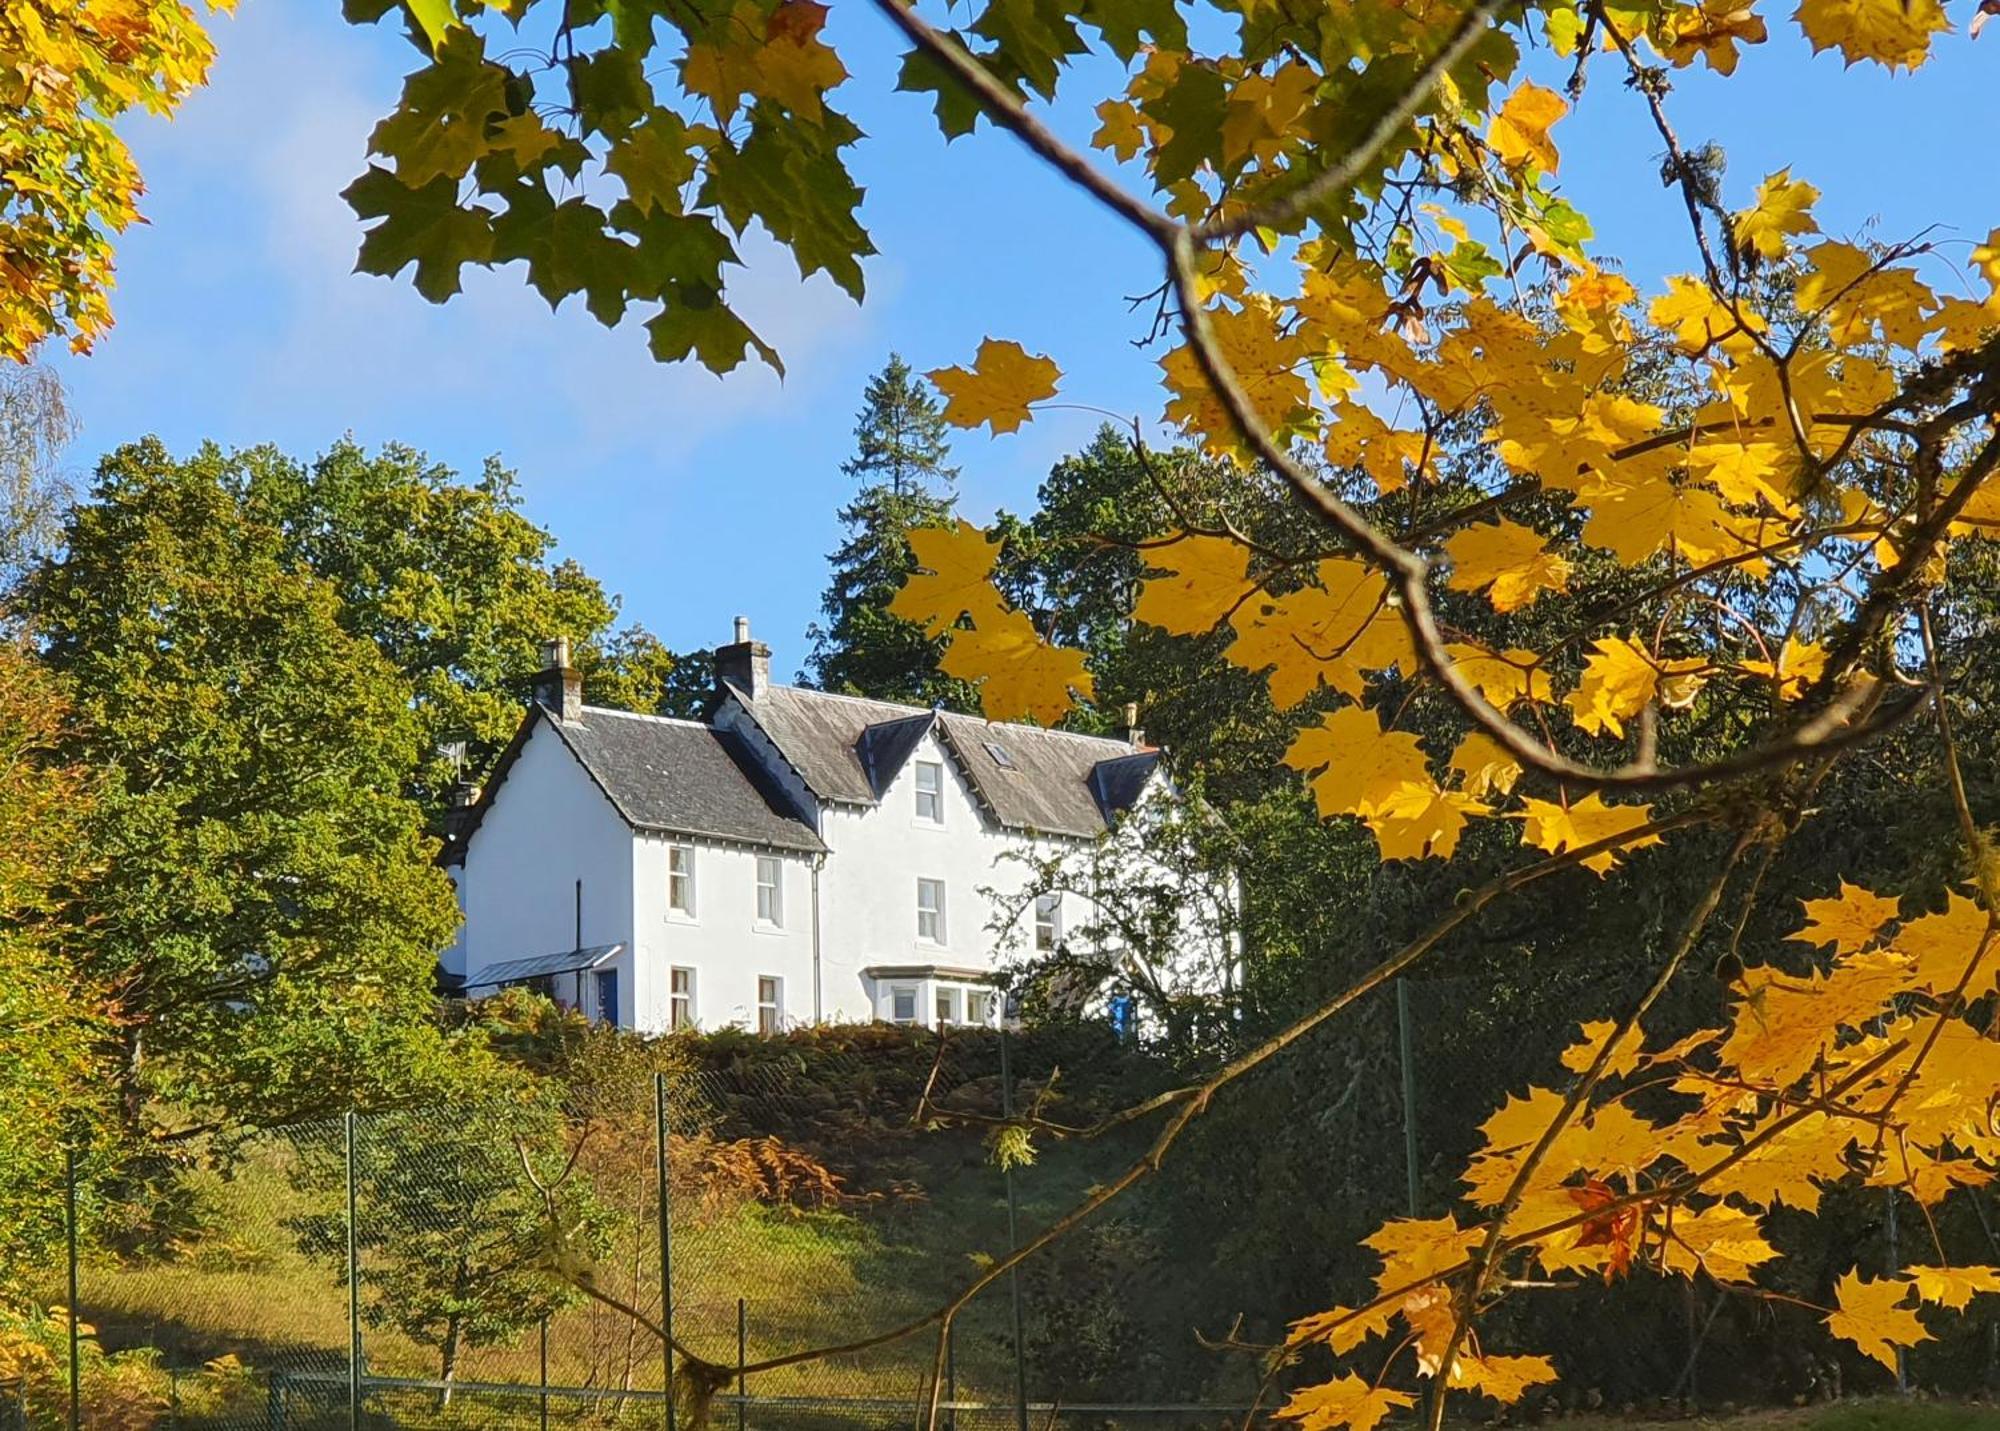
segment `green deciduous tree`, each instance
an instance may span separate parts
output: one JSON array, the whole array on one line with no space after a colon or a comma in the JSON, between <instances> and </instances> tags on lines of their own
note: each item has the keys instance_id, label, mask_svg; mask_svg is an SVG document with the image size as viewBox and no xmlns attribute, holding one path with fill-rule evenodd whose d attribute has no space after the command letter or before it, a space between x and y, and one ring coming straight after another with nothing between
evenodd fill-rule
<instances>
[{"instance_id":1,"label":"green deciduous tree","mask_svg":"<svg viewBox=\"0 0 2000 1431\"><path fill-rule=\"evenodd\" d=\"M62 1227L54 1214L62 1172L64 1135L80 1136L103 1114L98 1043L108 1031L103 990L74 965L74 912L64 897L86 870L90 781L63 748L70 717L60 682L36 663L30 650L15 641L0 640L0 1303L58 1242Z\"/></svg>"},{"instance_id":2,"label":"green deciduous tree","mask_svg":"<svg viewBox=\"0 0 2000 1431\"><path fill-rule=\"evenodd\" d=\"M102 462L89 496L65 520L62 555L34 574L21 595L50 663L73 687L77 718L63 749L103 773L103 791L88 826L100 865L81 891L89 914L75 933L82 968L114 992L123 1048L115 1078L129 1126L163 1103L194 1121L289 1117L422 1086L441 1049L431 1018L434 959L456 925L454 900L406 787L424 736L409 684L372 642L345 630L337 588L294 562L287 537L220 477L229 460L212 448L181 462L150 440L118 450Z\"/></svg>"}]
</instances>

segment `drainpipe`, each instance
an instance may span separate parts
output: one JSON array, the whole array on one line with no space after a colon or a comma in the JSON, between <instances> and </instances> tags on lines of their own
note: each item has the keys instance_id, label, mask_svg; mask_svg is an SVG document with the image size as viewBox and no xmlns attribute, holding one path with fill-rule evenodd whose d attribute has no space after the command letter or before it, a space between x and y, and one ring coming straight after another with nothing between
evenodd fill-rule
<instances>
[{"instance_id":1,"label":"drainpipe","mask_svg":"<svg viewBox=\"0 0 2000 1431\"><path fill-rule=\"evenodd\" d=\"M816 854L813 859L811 873L813 1000L813 1017L815 1026L823 1022L821 959L821 884L820 877L825 858L824 854Z\"/></svg>"}]
</instances>

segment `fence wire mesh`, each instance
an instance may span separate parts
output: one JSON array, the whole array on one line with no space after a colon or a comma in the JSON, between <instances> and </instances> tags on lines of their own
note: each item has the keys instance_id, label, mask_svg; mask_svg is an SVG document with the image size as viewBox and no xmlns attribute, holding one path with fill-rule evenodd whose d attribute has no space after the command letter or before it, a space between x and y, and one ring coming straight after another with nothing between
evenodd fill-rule
<instances>
[{"instance_id":1,"label":"fence wire mesh","mask_svg":"<svg viewBox=\"0 0 2000 1431\"><path fill-rule=\"evenodd\" d=\"M1239 1427L1284 1399L1255 1350L1283 1339L1288 1319L1330 1306L1376 1270L1362 1240L1388 1218L1464 1213L1458 1179L1486 1118L1512 1094L1561 1077L1553 1062L1581 1019L1611 1014L1633 996L1622 974L1598 969L1414 980L1233 1084L1190 1127L1163 1170L962 1303L945 1338L938 1315L1015 1244L1031 1239L1143 1156L1158 1126L1144 1119L1096 1136L1060 1136L1203 1072L1162 1063L1097 1029L937 1038L879 1027L765 1039L719 1035L652 1067L524 1098L362 1114L214 1140L115 1197L85 1164L79 1176L77 1295L67 1292L65 1187L50 1188L27 1309L0 1328L0 1431L67 1425L74 1365L77 1425L127 1431L637 1426L746 1431L888 1431L920 1424L934 1389L947 1431ZM1638 1277L1508 1300L1485 1321L1484 1335L1556 1352L1566 1380L1534 1413L1834 1396L1843 1364L1809 1310ZM2000 1322L1981 1310L1911 1358L1912 1382L1963 1391L1989 1384L2000 1361ZM1890 1202L1875 1189L1828 1202L1834 1252L1877 1273L1899 1265ZM1938 1219L1953 1260L1980 1261L1992 1244L1983 1202ZM1823 1268L1806 1264L1782 1290L1810 1301ZM661 1328L671 1319L677 1395L670 1403Z\"/></svg>"}]
</instances>

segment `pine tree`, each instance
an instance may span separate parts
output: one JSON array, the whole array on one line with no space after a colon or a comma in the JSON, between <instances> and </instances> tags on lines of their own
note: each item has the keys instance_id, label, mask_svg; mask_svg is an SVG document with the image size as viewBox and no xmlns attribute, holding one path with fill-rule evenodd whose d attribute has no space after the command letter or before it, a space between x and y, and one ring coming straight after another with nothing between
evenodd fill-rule
<instances>
[{"instance_id":1,"label":"pine tree","mask_svg":"<svg viewBox=\"0 0 2000 1431\"><path fill-rule=\"evenodd\" d=\"M830 558L830 578L821 604L826 622L811 627L807 677L821 689L914 704L977 710L976 693L964 683L939 674L936 664L942 643L926 637L920 627L888 614L886 608L914 564L907 535L913 528L948 522L954 517L957 468L951 465L939 399L895 354L867 385L855 430L856 454L842 465L843 474L862 482L861 489L839 514L847 535Z\"/></svg>"},{"instance_id":2,"label":"pine tree","mask_svg":"<svg viewBox=\"0 0 2000 1431\"><path fill-rule=\"evenodd\" d=\"M892 353L883 370L869 381L855 427L856 455L842 464L843 474L861 482L864 490L884 484L893 495L920 494L949 495L955 492L959 469L948 464L947 428L937 397L898 354Z\"/></svg>"}]
</instances>

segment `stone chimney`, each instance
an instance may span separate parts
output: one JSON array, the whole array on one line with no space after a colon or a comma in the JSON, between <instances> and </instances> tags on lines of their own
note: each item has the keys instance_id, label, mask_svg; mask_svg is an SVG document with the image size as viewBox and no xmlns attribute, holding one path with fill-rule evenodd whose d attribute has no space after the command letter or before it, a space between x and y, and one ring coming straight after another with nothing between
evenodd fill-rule
<instances>
[{"instance_id":1,"label":"stone chimney","mask_svg":"<svg viewBox=\"0 0 2000 1431\"><path fill-rule=\"evenodd\" d=\"M1128 702L1124 708L1124 721L1127 729L1130 748L1137 752L1147 748L1143 729L1138 724L1139 708L1137 702Z\"/></svg>"},{"instance_id":2,"label":"stone chimney","mask_svg":"<svg viewBox=\"0 0 2000 1431\"><path fill-rule=\"evenodd\" d=\"M566 723L580 722L582 718L582 694L581 673L570 664L570 646L567 637L553 637L542 641L542 667L534 680L534 700L554 717Z\"/></svg>"},{"instance_id":3,"label":"stone chimney","mask_svg":"<svg viewBox=\"0 0 2000 1431\"><path fill-rule=\"evenodd\" d=\"M451 786L448 793L448 807L444 816L444 834L448 845L461 848L482 792L481 786L477 783L461 779Z\"/></svg>"},{"instance_id":4,"label":"stone chimney","mask_svg":"<svg viewBox=\"0 0 2000 1431\"><path fill-rule=\"evenodd\" d=\"M718 687L726 683L733 686L754 700L762 696L771 686L770 660L771 654L769 647L752 639L748 617L735 617L733 643L719 648L714 652L714 666Z\"/></svg>"}]
</instances>

